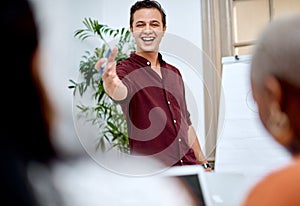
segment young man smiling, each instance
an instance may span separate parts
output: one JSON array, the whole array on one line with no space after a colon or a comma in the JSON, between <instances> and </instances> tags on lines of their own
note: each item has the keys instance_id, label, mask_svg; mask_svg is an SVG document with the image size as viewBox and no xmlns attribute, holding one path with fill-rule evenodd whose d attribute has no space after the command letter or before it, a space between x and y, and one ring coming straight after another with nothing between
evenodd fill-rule
<instances>
[{"instance_id":1,"label":"young man smiling","mask_svg":"<svg viewBox=\"0 0 300 206\"><path fill-rule=\"evenodd\" d=\"M172 65L164 61L159 51L159 46L166 30L166 15L160 4L157 1L145 0L135 2L130 9L130 30L136 42L136 51L132 52L130 57L120 62L116 66L115 59L118 50L114 48L108 60L102 77L104 88L107 93L113 100L121 105L124 114L127 122L129 139L130 151L132 155L142 155L151 156L160 160L168 166L187 165L201 164L207 172L211 169L202 151L195 131L192 125L186 103L184 85L180 71ZM105 59L101 59L96 64L97 69L104 63Z\"/></svg>"}]
</instances>

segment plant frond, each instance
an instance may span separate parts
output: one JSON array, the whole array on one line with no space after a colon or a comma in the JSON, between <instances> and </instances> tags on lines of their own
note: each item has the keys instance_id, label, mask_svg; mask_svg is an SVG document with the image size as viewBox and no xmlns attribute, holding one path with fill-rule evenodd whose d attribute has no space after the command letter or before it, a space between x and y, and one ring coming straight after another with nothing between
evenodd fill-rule
<instances>
[{"instance_id":1,"label":"plant frond","mask_svg":"<svg viewBox=\"0 0 300 206\"><path fill-rule=\"evenodd\" d=\"M91 97L95 99L97 104L94 108L86 105L77 105L77 107L81 112L86 113L93 112L95 117L96 118L86 119L86 121L93 125L98 125L100 132L99 141L97 142L96 147L104 150L107 143L114 147L116 147L122 151L129 151L127 128L126 121L119 105L113 102L105 92L103 86L103 80L98 76L98 72L94 67L94 66L98 59L104 57L109 47L109 45L106 39L108 37L113 38L118 40L117 45L119 49L119 52L116 58L117 62L121 61L129 56L129 50L134 48L130 30L124 27L116 29L112 28L105 24L101 24L96 20L89 17L83 19L84 28L75 30L74 36L84 41L86 39L92 37L97 37L102 43L100 46L95 48L94 51L84 51L84 56L83 54L79 66L79 71L84 81L77 83L76 81L70 80L71 84L68 89L73 89L73 93L74 97L77 92L82 96L90 87L92 91Z\"/></svg>"}]
</instances>

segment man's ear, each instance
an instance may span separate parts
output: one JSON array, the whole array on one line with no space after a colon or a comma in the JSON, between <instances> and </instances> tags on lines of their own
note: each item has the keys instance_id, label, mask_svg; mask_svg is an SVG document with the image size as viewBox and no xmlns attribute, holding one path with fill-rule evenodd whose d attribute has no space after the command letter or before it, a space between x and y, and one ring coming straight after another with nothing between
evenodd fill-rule
<instances>
[{"instance_id":1,"label":"man's ear","mask_svg":"<svg viewBox=\"0 0 300 206\"><path fill-rule=\"evenodd\" d=\"M269 77L265 79L265 85L264 85L267 92L266 95L268 95L269 102L268 106L269 114L267 119L265 123L266 127L271 134L277 142L286 147L288 147L292 144L293 138L293 133L288 115L283 110L282 106L283 98L283 90L281 85L278 79L273 76L269 76Z\"/></svg>"},{"instance_id":2,"label":"man's ear","mask_svg":"<svg viewBox=\"0 0 300 206\"><path fill-rule=\"evenodd\" d=\"M281 85L279 81L276 77L272 76L268 76L265 80L264 83L265 89L266 87L267 94L272 102L276 102L281 106L283 95L283 91Z\"/></svg>"},{"instance_id":3,"label":"man's ear","mask_svg":"<svg viewBox=\"0 0 300 206\"><path fill-rule=\"evenodd\" d=\"M163 37L166 31L166 26L164 26L163 29Z\"/></svg>"}]
</instances>

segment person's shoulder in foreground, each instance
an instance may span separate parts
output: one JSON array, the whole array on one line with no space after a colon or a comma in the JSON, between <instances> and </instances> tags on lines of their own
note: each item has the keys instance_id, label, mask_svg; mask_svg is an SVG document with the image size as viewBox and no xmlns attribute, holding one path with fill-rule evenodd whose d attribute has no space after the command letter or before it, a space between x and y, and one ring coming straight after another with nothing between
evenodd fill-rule
<instances>
[{"instance_id":1,"label":"person's shoulder in foreground","mask_svg":"<svg viewBox=\"0 0 300 206\"><path fill-rule=\"evenodd\" d=\"M282 17L274 20L262 31L253 54L251 65L251 83L254 99L257 104L260 118L265 128L271 135L274 140L286 149L291 155L292 161L284 167L272 172L266 176L251 189L242 206L272 206L287 206L300 205L300 197L299 193L300 189L300 160L299 156L300 152L300 123L299 119L300 115L300 78L300 14Z\"/></svg>"},{"instance_id":2,"label":"person's shoulder in foreground","mask_svg":"<svg viewBox=\"0 0 300 206\"><path fill-rule=\"evenodd\" d=\"M267 176L258 183L252 191L250 191L245 202L243 206L286 206L300 205L300 198L294 198L299 196L300 186L299 181L300 183L300 157L298 160L290 166L280 170L274 172Z\"/></svg>"}]
</instances>

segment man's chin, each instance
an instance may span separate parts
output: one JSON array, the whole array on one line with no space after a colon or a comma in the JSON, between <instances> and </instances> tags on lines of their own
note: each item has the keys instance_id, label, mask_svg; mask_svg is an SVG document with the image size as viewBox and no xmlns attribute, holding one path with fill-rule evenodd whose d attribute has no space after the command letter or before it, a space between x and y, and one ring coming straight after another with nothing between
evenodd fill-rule
<instances>
[{"instance_id":1,"label":"man's chin","mask_svg":"<svg viewBox=\"0 0 300 206\"><path fill-rule=\"evenodd\" d=\"M148 47L144 47L143 46L142 51L146 53L151 53L158 52L158 49L157 48L153 48L152 46L152 48Z\"/></svg>"},{"instance_id":2,"label":"man's chin","mask_svg":"<svg viewBox=\"0 0 300 206\"><path fill-rule=\"evenodd\" d=\"M142 52L146 53L157 53L159 51L157 50L147 50Z\"/></svg>"}]
</instances>

